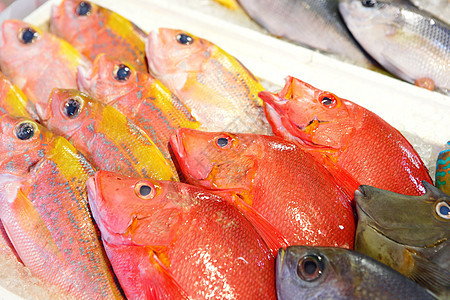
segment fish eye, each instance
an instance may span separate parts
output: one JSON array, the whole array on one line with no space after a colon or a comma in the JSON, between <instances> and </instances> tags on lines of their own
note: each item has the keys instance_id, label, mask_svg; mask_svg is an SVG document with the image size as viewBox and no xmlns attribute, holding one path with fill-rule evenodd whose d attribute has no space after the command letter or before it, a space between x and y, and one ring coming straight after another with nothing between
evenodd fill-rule
<instances>
[{"instance_id":1,"label":"fish eye","mask_svg":"<svg viewBox=\"0 0 450 300\"><path fill-rule=\"evenodd\" d=\"M313 281L320 277L322 275L324 268L323 260L321 256L313 255L309 255L302 257L299 261L297 267L297 273L300 278L305 281Z\"/></svg>"},{"instance_id":2,"label":"fish eye","mask_svg":"<svg viewBox=\"0 0 450 300\"><path fill-rule=\"evenodd\" d=\"M215 144L218 148L223 149L228 148L231 146L232 142L232 138L228 136L224 135L221 135L215 139Z\"/></svg>"},{"instance_id":3,"label":"fish eye","mask_svg":"<svg viewBox=\"0 0 450 300\"><path fill-rule=\"evenodd\" d=\"M178 34L176 37L177 42L184 45L189 45L193 43L194 39L190 36L184 33L180 33L182 34Z\"/></svg>"},{"instance_id":4,"label":"fish eye","mask_svg":"<svg viewBox=\"0 0 450 300\"><path fill-rule=\"evenodd\" d=\"M89 2L81 1L77 7L76 6L76 11L75 11L78 16L86 16L90 15L91 11L92 11L92 7L90 3Z\"/></svg>"},{"instance_id":5,"label":"fish eye","mask_svg":"<svg viewBox=\"0 0 450 300\"><path fill-rule=\"evenodd\" d=\"M124 81L128 80L131 74L131 69L127 66L123 64L121 64L115 66L113 73L114 78L118 81Z\"/></svg>"},{"instance_id":6,"label":"fish eye","mask_svg":"<svg viewBox=\"0 0 450 300\"><path fill-rule=\"evenodd\" d=\"M446 220L450 220L450 206L447 202L443 201L441 201L437 203L435 207L436 214L440 217Z\"/></svg>"},{"instance_id":7,"label":"fish eye","mask_svg":"<svg viewBox=\"0 0 450 300\"><path fill-rule=\"evenodd\" d=\"M332 108L336 106L337 102L338 102L336 97L333 94L329 93L324 93L319 96L319 100L322 105L328 108Z\"/></svg>"},{"instance_id":8,"label":"fish eye","mask_svg":"<svg viewBox=\"0 0 450 300\"><path fill-rule=\"evenodd\" d=\"M18 124L15 129L15 133L18 139L23 140L27 140L32 138L33 137L36 130L35 126L33 123L25 121Z\"/></svg>"},{"instance_id":9,"label":"fish eye","mask_svg":"<svg viewBox=\"0 0 450 300\"><path fill-rule=\"evenodd\" d=\"M376 3L376 0L361 0L362 5L365 7L374 7Z\"/></svg>"},{"instance_id":10,"label":"fish eye","mask_svg":"<svg viewBox=\"0 0 450 300\"><path fill-rule=\"evenodd\" d=\"M65 102L64 107L64 111L65 115L71 119L72 119L77 117L81 109L81 103L78 99L74 99L72 98Z\"/></svg>"},{"instance_id":11,"label":"fish eye","mask_svg":"<svg viewBox=\"0 0 450 300\"><path fill-rule=\"evenodd\" d=\"M139 181L135 186L135 192L138 197L142 199L146 200L150 199L154 197L156 193L156 189L153 185L148 182L144 181Z\"/></svg>"},{"instance_id":12,"label":"fish eye","mask_svg":"<svg viewBox=\"0 0 450 300\"><path fill-rule=\"evenodd\" d=\"M31 27L27 27L20 30L19 35L18 37L20 42L24 44L30 44L34 42L35 42L38 37L38 33L32 28Z\"/></svg>"}]
</instances>

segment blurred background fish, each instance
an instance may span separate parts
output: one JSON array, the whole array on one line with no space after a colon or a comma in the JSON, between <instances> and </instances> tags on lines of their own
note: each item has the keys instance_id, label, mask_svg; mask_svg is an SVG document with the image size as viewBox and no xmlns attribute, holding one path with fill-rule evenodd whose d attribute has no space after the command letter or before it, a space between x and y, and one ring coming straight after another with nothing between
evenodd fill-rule
<instances>
[{"instance_id":1,"label":"blurred background fish","mask_svg":"<svg viewBox=\"0 0 450 300\"><path fill-rule=\"evenodd\" d=\"M384 263L427 288L443 299L449 299L450 291L450 197L429 183L424 182L427 192L421 196L410 196L394 193L369 186L360 186L355 193L355 198L358 217L358 221L355 245L355 250L370 256Z\"/></svg>"}]
</instances>

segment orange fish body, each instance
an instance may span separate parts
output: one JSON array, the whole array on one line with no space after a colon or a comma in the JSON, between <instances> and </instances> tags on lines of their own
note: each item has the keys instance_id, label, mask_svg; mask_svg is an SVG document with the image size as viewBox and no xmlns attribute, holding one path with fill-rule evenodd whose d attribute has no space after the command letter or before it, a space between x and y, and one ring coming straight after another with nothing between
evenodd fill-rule
<instances>
[{"instance_id":1,"label":"orange fish body","mask_svg":"<svg viewBox=\"0 0 450 300\"><path fill-rule=\"evenodd\" d=\"M236 203L248 218L252 217L253 212L261 216L278 232L275 236L283 236L289 245L310 245L352 248L355 230L355 222L351 204L351 198L343 192L331 175L307 153L294 144L277 137L248 134L214 133L203 132L182 128L171 140L171 145L184 175L189 183L217 191L231 192L245 203ZM265 231L260 229L261 235Z\"/></svg>"},{"instance_id":2,"label":"orange fish body","mask_svg":"<svg viewBox=\"0 0 450 300\"><path fill-rule=\"evenodd\" d=\"M421 183L422 179L432 184L430 176L420 157L402 134L374 113L350 101L339 98L334 94L317 89L306 83L292 77L288 77L284 89L277 94L263 92L259 95L265 102L266 115L274 133L302 145L321 162L325 162L331 172L339 172L343 170L354 178L353 190L356 190L359 184L371 185L375 187L403 194L414 195L424 194L425 190Z\"/></svg>"},{"instance_id":3,"label":"orange fish body","mask_svg":"<svg viewBox=\"0 0 450 300\"><path fill-rule=\"evenodd\" d=\"M250 223L232 206L220 197L200 188L175 182L148 180L122 177L110 172L100 171L88 180L88 188L89 202L95 219L100 228L106 251L127 298L132 299L275 299L274 259L266 245Z\"/></svg>"},{"instance_id":4,"label":"orange fish body","mask_svg":"<svg viewBox=\"0 0 450 300\"><path fill-rule=\"evenodd\" d=\"M120 292L115 284L106 255L104 255L98 233L93 223L88 207L86 181L95 172L90 165L66 139L55 135L34 121L4 114L0 119L0 145L2 156L0 163L0 217L8 235L25 266L29 268L33 274L48 284L56 286L70 296L80 299L121 298Z\"/></svg>"},{"instance_id":5,"label":"orange fish body","mask_svg":"<svg viewBox=\"0 0 450 300\"><path fill-rule=\"evenodd\" d=\"M187 108L180 102L178 98L157 80L147 73L138 71L121 59L111 57L101 53L94 62L91 70L79 69L78 76L79 89L106 104L111 105L121 112L147 133L150 138L161 151L167 160L171 160L168 144L170 137L178 128L197 128L201 125L190 114Z\"/></svg>"},{"instance_id":6,"label":"orange fish body","mask_svg":"<svg viewBox=\"0 0 450 300\"><path fill-rule=\"evenodd\" d=\"M146 44L147 58L150 72L175 94L190 110L192 114L206 129L214 131L218 130L223 131L263 133L270 133L270 127L265 119L262 107L262 101L258 97L258 93L264 89L257 79L240 62L211 42L179 30L161 28L157 31L153 31L149 34Z\"/></svg>"},{"instance_id":7,"label":"orange fish body","mask_svg":"<svg viewBox=\"0 0 450 300\"><path fill-rule=\"evenodd\" d=\"M121 113L111 106L102 103L75 89L56 89L52 92L48 105L44 108L39 108L43 113L40 121L52 131L65 137L97 168L101 170L115 171L126 176L135 176L165 180L177 180L176 171L163 156L160 151L144 132Z\"/></svg>"},{"instance_id":8,"label":"orange fish body","mask_svg":"<svg viewBox=\"0 0 450 300\"><path fill-rule=\"evenodd\" d=\"M51 92L55 87L62 88L77 88L76 75L78 65L88 66L90 62L68 43L52 34L43 31L27 23L17 20L5 20L2 25L2 38L0 42L0 67L3 73L20 89L21 89L31 102L35 104L39 103L45 105Z\"/></svg>"},{"instance_id":9,"label":"orange fish body","mask_svg":"<svg viewBox=\"0 0 450 300\"><path fill-rule=\"evenodd\" d=\"M147 71L147 66L145 56L145 40L146 34L129 20L110 10L88 1L76 0L64 0L59 5L53 7L50 23L51 31L58 36L65 39L83 54L93 62L98 54L105 53L119 57L133 64L133 66L141 71Z\"/></svg>"},{"instance_id":10,"label":"orange fish body","mask_svg":"<svg viewBox=\"0 0 450 300\"><path fill-rule=\"evenodd\" d=\"M35 111L34 106L27 98L21 90L17 86L13 85L10 81L5 75L0 72L0 115L6 114L10 114L14 116L18 116L37 120L38 118ZM28 111L29 108L32 111Z\"/></svg>"}]
</instances>

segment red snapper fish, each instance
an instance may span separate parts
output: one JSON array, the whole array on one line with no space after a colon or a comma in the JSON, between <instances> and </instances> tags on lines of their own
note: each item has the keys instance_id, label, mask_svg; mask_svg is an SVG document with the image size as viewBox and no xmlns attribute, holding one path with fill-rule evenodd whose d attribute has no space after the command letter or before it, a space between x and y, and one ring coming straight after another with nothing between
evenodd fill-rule
<instances>
[{"instance_id":1,"label":"red snapper fish","mask_svg":"<svg viewBox=\"0 0 450 300\"><path fill-rule=\"evenodd\" d=\"M183 174L189 183L209 189L233 195L233 202L256 227L261 235L269 234L266 240L272 250L277 251L277 246L300 245L333 246L337 247L352 248L355 230L355 222L351 204L351 199L334 179L329 172L314 160L312 156L293 143L277 137L251 134L239 134L203 132L190 129L180 129L171 140L171 144Z\"/></svg>"},{"instance_id":2,"label":"red snapper fish","mask_svg":"<svg viewBox=\"0 0 450 300\"><path fill-rule=\"evenodd\" d=\"M104 103L112 106L121 112L147 133L150 138L161 151L166 159L171 160L168 144L170 137L178 128L199 128L201 124L192 117L189 111L179 100L176 96L172 93L159 81L146 72L141 72L122 59L109 56L101 53L94 61L91 69L87 70L80 67L77 75L79 89Z\"/></svg>"},{"instance_id":3,"label":"red snapper fish","mask_svg":"<svg viewBox=\"0 0 450 300\"><path fill-rule=\"evenodd\" d=\"M0 72L0 115L6 114L10 114L14 116L18 116L37 120L38 118L36 114L34 106L19 88L13 84L11 82L4 74Z\"/></svg>"},{"instance_id":4,"label":"red snapper fish","mask_svg":"<svg viewBox=\"0 0 450 300\"><path fill-rule=\"evenodd\" d=\"M270 132L270 128L264 115L263 104L257 93L264 89L256 77L235 58L211 42L181 30L161 28L150 33L147 38L146 47L147 59L150 72L175 94L190 110L191 114L208 130L260 133L265 134Z\"/></svg>"},{"instance_id":5,"label":"red snapper fish","mask_svg":"<svg viewBox=\"0 0 450 300\"><path fill-rule=\"evenodd\" d=\"M143 31L130 21L116 13L108 9L89 1L73 0L64 0L58 6L54 6L52 12L50 20L50 27L52 32L58 36L66 40L84 55L92 61L101 53L105 53L119 57L133 64L135 68L141 71L147 71L147 65L145 57L145 41L146 35Z\"/></svg>"},{"instance_id":6,"label":"red snapper fish","mask_svg":"<svg viewBox=\"0 0 450 300\"><path fill-rule=\"evenodd\" d=\"M130 299L275 299L274 259L268 248L252 226L235 207L219 196L197 187L175 182L122 177L111 172L99 171L87 181L89 203L95 220L100 229L105 249L126 296Z\"/></svg>"},{"instance_id":7,"label":"red snapper fish","mask_svg":"<svg viewBox=\"0 0 450 300\"><path fill-rule=\"evenodd\" d=\"M285 86L279 93L275 94L265 91L259 94L265 103L266 116L275 134L299 144L327 167L334 174L345 172L356 180L351 185L351 190L355 191L360 184L368 185L402 194L415 195L420 195L426 192L421 180L433 183L427 169L419 156L412 146L401 133L377 115L366 109L350 101L340 98L329 92L320 90L293 77L288 77Z\"/></svg>"},{"instance_id":8,"label":"red snapper fish","mask_svg":"<svg viewBox=\"0 0 450 300\"><path fill-rule=\"evenodd\" d=\"M2 36L0 40L0 67L2 71L18 88L22 90L32 103L37 104L45 105L53 88L77 88L76 76L77 67L81 65L88 67L91 63L67 42L50 33L43 31L38 28L19 20L5 20L2 25Z\"/></svg>"},{"instance_id":9,"label":"red snapper fish","mask_svg":"<svg viewBox=\"0 0 450 300\"><path fill-rule=\"evenodd\" d=\"M103 250L97 229L94 225L88 206L86 182L95 171L82 155L65 139L54 134L36 122L27 119L3 115L0 119L0 182L0 218L13 245L23 263L37 277L51 286L55 286L70 297L77 299L118 299L122 298L111 271L107 257Z\"/></svg>"}]
</instances>

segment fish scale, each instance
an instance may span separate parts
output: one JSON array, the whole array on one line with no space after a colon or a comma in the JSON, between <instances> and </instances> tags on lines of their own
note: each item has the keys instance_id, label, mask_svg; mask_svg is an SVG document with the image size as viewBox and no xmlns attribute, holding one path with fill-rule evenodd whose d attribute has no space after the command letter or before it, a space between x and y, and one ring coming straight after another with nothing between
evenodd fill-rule
<instances>
[{"instance_id":1,"label":"fish scale","mask_svg":"<svg viewBox=\"0 0 450 300\"><path fill-rule=\"evenodd\" d=\"M106 257L102 249L97 230L92 221L87 201L86 180L94 174L94 170L67 140L53 134L33 121L4 115L0 120L2 127L0 138L3 141L12 139L14 134L13 126L26 122L34 125L35 135L25 140L16 139L16 148L8 151L0 163L0 176L2 184L0 188L0 217L11 240L21 259L31 272L46 283L55 285L69 296L79 299L91 299L97 297L122 298L116 285ZM7 163L10 159L19 161L11 169ZM37 154L38 150L44 150L44 156ZM5 147L6 143L0 143L1 147ZM27 153L31 154L24 159ZM20 163L25 160L26 164Z\"/></svg>"}]
</instances>

